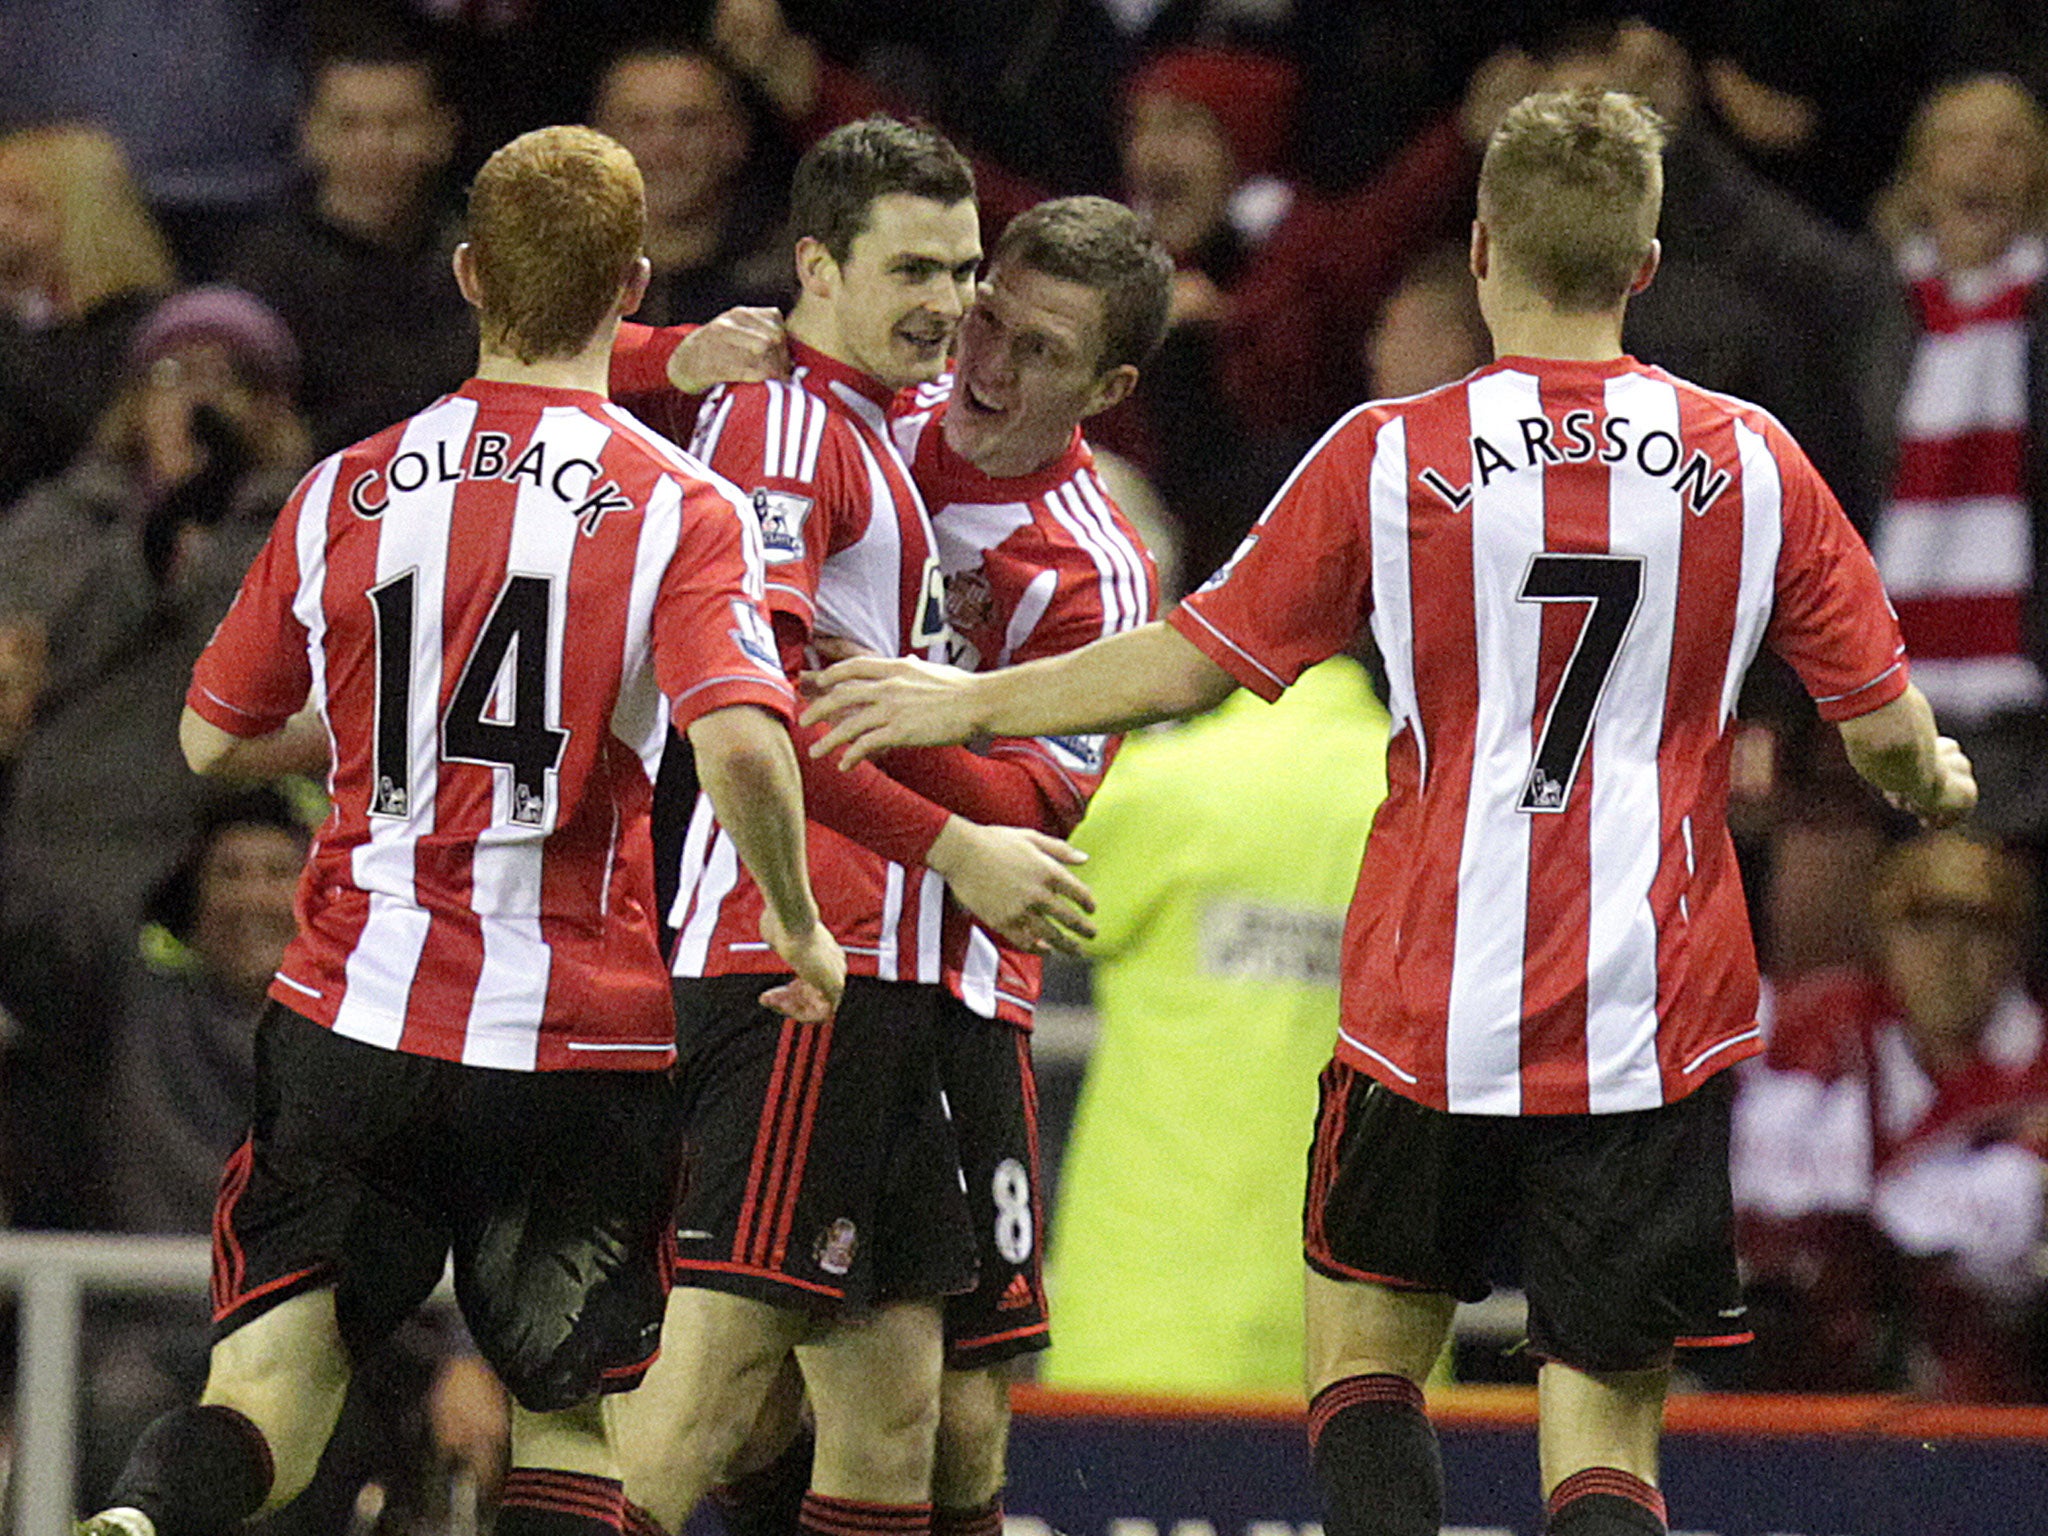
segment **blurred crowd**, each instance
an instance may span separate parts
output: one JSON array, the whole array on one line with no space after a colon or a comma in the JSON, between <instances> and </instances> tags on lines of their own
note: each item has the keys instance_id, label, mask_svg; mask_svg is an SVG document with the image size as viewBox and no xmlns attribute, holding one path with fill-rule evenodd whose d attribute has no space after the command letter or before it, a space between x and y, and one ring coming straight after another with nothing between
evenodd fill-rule
<instances>
[{"instance_id":1,"label":"blurred crowd","mask_svg":"<svg viewBox=\"0 0 2048 1536\"><path fill-rule=\"evenodd\" d=\"M1290 0L681 0L665 6L552 0L15 0L0 11L0 1195L15 1227L204 1232L217 1163L237 1132L253 1014L280 945L316 787L218 795L184 773L173 739L188 670L290 486L312 461L453 388L473 362L473 326L448 272L467 173L503 138L548 121L585 120L629 146L646 176L654 281L642 318L667 325L789 297L782 203L793 156L826 128L876 109L929 117L975 155L987 235L1045 194L1099 190L1138 207L1179 261L1171 336L1133 396L1090 434L1156 495L1190 587L1221 562L1301 453L1352 403L1448 382L1488 357L1462 249L1481 147L1500 111L1532 88L1599 83L1640 92L1670 122L1661 273L1627 316L1635 355L1771 408L1807 449L1874 548L1907 635L1916 679L1976 761L1985 803L1973 838L1919 838L1859 789L1794 687L1761 669L1745 700L1732 800L1770 993L1771 1053L1745 1077L1735 1171L1764 1329L1732 1384L2048 1401L2048 1070L2040 906L2048 814L2048 13L2022 0L1874 0L1844 8L1770 4Z\"/></svg>"}]
</instances>

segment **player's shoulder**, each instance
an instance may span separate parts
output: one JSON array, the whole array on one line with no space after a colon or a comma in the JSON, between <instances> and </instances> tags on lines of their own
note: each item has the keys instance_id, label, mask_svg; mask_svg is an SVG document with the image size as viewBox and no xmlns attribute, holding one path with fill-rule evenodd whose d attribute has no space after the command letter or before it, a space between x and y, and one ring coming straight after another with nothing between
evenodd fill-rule
<instances>
[{"instance_id":1,"label":"player's shoulder","mask_svg":"<svg viewBox=\"0 0 2048 1536\"><path fill-rule=\"evenodd\" d=\"M768 380L722 386L705 400L693 446L701 458L718 463L729 474L743 479L758 475L773 479L811 480L838 456L850 451L859 429L849 409L796 381Z\"/></svg>"},{"instance_id":2,"label":"player's shoulder","mask_svg":"<svg viewBox=\"0 0 2048 1536\"><path fill-rule=\"evenodd\" d=\"M1732 393L1714 390L1655 365L1641 365L1641 376L1672 387L1682 403L1690 407L1692 413L1709 424L1728 422L1739 424L1777 452L1795 441L1779 419L1767 407Z\"/></svg>"}]
</instances>

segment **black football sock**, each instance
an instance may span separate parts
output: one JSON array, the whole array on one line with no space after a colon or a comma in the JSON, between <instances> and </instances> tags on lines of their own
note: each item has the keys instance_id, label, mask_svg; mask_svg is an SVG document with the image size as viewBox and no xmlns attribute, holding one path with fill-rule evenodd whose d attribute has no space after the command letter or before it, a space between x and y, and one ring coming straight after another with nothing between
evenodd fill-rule
<instances>
[{"instance_id":1,"label":"black football sock","mask_svg":"<svg viewBox=\"0 0 2048 1536\"><path fill-rule=\"evenodd\" d=\"M160 1536L228 1536L259 1510L270 1491L274 1476L272 1453L260 1429L239 1411L219 1405L181 1407L157 1419L140 1437L116 1483L108 1507L138 1509L150 1518Z\"/></svg>"},{"instance_id":2,"label":"black football sock","mask_svg":"<svg viewBox=\"0 0 2048 1536\"><path fill-rule=\"evenodd\" d=\"M813 1536L928 1536L931 1523L930 1504L896 1505L849 1499L809 1492L803 1501L799 1528Z\"/></svg>"},{"instance_id":3,"label":"black football sock","mask_svg":"<svg viewBox=\"0 0 2048 1536\"><path fill-rule=\"evenodd\" d=\"M1406 1378L1392 1373L1349 1377L1325 1387L1310 1404L1309 1431L1313 1465L1325 1498L1328 1536L1436 1536L1443 1519L1443 1475L1438 1441L1425 1412L1422 1391Z\"/></svg>"},{"instance_id":4,"label":"black football sock","mask_svg":"<svg viewBox=\"0 0 2048 1536\"><path fill-rule=\"evenodd\" d=\"M1547 1502L1543 1536L1664 1536L1668 1528L1665 1502L1659 1490L1625 1471L1597 1466L1576 1472L1559 1483Z\"/></svg>"},{"instance_id":5,"label":"black football sock","mask_svg":"<svg viewBox=\"0 0 2048 1536\"><path fill-rule=\"evenodd\" d=\"M1005 1507L999 1494L987 1503L969 1508L934 1507L931 1528L932 1536L1003 1536Z\"/></svg>"},{"instance_id":6,"label":"black football sock","mask_svg":"<svg viewBox=\"0 0 2048 1536\"><path fill-rule=\"evenodd\" d=\"M621 1484L615 1480L581 1473L524 1467L507 1472L494 1528L497 1536L616 1536L623 1531L627 1505Z\"/></svg>"},{"instance_id":7,"label":"black football sock","mask_svg":"<svg viewBox=\"0 0 2048 1536\"><path fill-rule=\"evenodd\" d=\"M814 1433L806 1426L770 1463L711 1490L707 1500L724 1524L730 1536L797 1536L816 1443Z\"/></svg>"}]
</instances>

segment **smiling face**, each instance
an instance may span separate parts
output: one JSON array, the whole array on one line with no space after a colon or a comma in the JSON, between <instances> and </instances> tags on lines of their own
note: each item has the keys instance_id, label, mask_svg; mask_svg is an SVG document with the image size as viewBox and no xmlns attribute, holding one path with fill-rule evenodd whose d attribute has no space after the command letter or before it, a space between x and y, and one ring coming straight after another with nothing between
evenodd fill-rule
<instances>
[{"instance_id":1,"label":"smiling face","mask_svg":"<svg viewBox=\"0 0 2048 1536\"><path fill-rule=\"evenodd\" d=\"M1082 283L1051 276L1013 260L1000 262L981 286L974 305L961 327L956 382L942 428L948 446L986 473L1003 478L1027 474L1051 462L1065 449L1078 422L1127 394L1136 370L1128 366L1103 371L1104 301L1100 292Z\"/></svg>"},{"instance_id":2,"label":"smiling face","mask_svg":"<svg viewBox=\"0 0 2048 1536\"><path fill-rule=\"evenodd\" d=\"M644 177L649 219L654 224L685 218L717 205L748 152L748 126L728 81L712 61L688 53L631 55L614 63L600 84L591 125L622 143L633 155Z\"/></svg>"},{"instance_id":3,"label":"smiling face","mask_svg":"<svg viewBox=\"0 0 2048 1536\"><path fill-rule=\"evenodd\" d=\"M1980 266L1999 257L2023 229L2043 190L2039 183L2048 146L2042 143L2039 114L2013 83L1987 78L1957 87L1928 108L1919 174L1930 230L1946 266L1956 268Z\"/></svg>"},{"instance_id":4,"label":"smiling face","mask_svg":"<svg viewBox=\"0 0 2048 1536\"><path fill-rule=\"evenodd\" d=\"M853 238L845 262L836 261L822 241L807 237L797 243L797 262L803 294L789 321L793 335L895 390L937 378L943 370L961 320L973 298L975 277L982 256L977 208L970 198L949 205L907 193L888 193L872 200L865 227Z\"/></svg>"}]
</instances>

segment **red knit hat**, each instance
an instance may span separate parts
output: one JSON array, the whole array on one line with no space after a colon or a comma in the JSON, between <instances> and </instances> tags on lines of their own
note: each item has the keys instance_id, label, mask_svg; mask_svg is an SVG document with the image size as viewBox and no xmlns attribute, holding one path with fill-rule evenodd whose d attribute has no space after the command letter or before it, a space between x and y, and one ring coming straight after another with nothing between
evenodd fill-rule
<instances>
[{"instance_id":1,"label":"red knit hat","mask_svg":"<svg viewBox=\"0 0 2048 1536\"><path fill-rule=\"evenodd\" d=\"M1268 54L1214 46L1195 46L1162 51L1140 66L1129 81L1126 98L1130 102L1148 94L1160 94L1201 106L1213 116L1231 148L1241 177L1280 172L1288 160L1298 77L1292 63Z\"/></svg>"}]
</instances>

